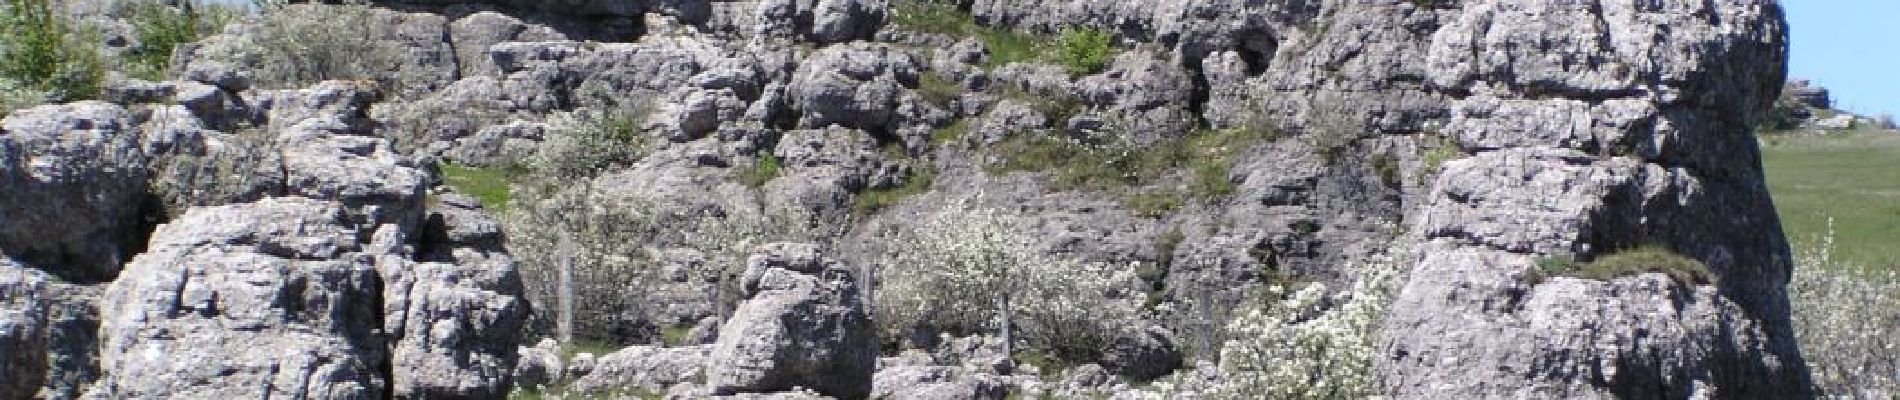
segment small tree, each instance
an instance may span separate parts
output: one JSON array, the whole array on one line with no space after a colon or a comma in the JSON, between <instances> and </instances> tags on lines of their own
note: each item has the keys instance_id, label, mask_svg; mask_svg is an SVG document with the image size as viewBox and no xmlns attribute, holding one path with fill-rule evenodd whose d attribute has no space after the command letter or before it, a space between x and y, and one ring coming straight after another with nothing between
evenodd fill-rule
<instances>
[{"instance_id":1,"label":"small tree","mask_svg":"<svg viewBox=\"0 0 1900 400\"><path fill-rule=\"evenodd\" d=\"M1087 263L1046 255L1026 236L1013 231L1007 217L989 208L958 207L941 211L914 226L893 253L885 256L884 267L877 279L880 285L874 300L878 322L886 335L902 336L917 329L962 334L985 332L1001 335L1007 352L1014 354L1018 340L1059 356L1076 357L1099 351L1116 332L1137 316L1140 295L1131 290L1135 280L1133 268L1113 268L1103 264Z\"/></svg>"}]
</instances>

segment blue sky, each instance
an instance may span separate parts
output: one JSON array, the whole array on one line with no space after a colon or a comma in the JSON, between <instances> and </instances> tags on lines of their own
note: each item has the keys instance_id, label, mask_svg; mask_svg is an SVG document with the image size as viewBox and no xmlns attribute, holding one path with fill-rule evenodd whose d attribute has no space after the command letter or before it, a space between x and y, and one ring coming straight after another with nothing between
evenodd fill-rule
<instances>
[{"instance_id":1,"label":"blue sky","mask_svg":"<svg viewBox=\"0 0 1900 400\"><path fill-rule=\"evenodd\" d=\"M1782 0L1791 25L1792 52L1790 77L1810 79L1831 90L1837 107L1864 114L1900 113L1900 0Z\"/></svg>"}]
</instances>

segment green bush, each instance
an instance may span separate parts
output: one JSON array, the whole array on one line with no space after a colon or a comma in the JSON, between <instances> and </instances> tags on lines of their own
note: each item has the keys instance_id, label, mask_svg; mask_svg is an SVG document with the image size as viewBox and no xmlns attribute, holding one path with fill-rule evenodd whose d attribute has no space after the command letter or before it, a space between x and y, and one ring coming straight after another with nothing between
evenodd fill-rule
<instances>
[{"instance_id":1,"label":"green bush","mask_svg":"<svg viewBox=\"0 0 1900 400\"><path fill-rule=\"evenodd\" d=\"M1087 75L1101 72L1111 62L1115 52L1112 35L1101 30L1090 28L1074 28L1065 31L1059 38L1056 54L1057 61L1066 68L1071 75Z\"/></svg>"},{"instance_id":2,"label":"green bush","mask_svg":"<svg viewBox=\"0 0 1900 400\"><path fill-rule=\"evenodd\" d=\"M160 80L164 79L175 49L180 45L195 42L210 34L217 32L237 13L225 7L198 4L194 1L186 1L176 8L156 1L142 1L128 5L125 13L138 44L124 54L125 68L131 75L150 80Z\"/></svg>"},{"instance_id":3,"label":"green bush","mask_svg":"<svg viewBox=\"0 0 1900 400\"><path fill-rule=\"evenodd\" d=\"M0 81L9 81L12 88L6 96L9 107L22 107L41 102L64 102L96 98L101 90L105 71L94 41L88 40L89 34L78 29L48 0L5 0L0 6L0 61Z\"/></svg>"}]
</instances>

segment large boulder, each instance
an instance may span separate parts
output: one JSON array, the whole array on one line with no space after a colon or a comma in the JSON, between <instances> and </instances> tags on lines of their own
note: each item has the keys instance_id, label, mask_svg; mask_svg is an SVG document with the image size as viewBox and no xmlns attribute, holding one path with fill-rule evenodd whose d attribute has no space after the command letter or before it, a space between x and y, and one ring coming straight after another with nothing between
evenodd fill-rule
<instances>
[{"instance_id":1,"label":"large boulder","mask_svg":"<svg viewBox=\"0 0 1900 400\"><path fill-rule=\"evenodd\" d=\"M762 246L749 261L743 282L747 297L721 331L706 372L707 384L716 395L777 392L803 388L834 397L850 399L867 398L871 388L877 350L876 337L852 271L820 255L816 245L782 243Z\"/></svg>"},{"instance_id":2,"label":"large boulder","mask_svg":"<svg viewBox=\"0 0 1900 400\"><path fill-rule=\"evenodd\" d=\"M755 33L768 36L793 38L820 44L829 44L868 39L881 28L887 13L887 0L765 0L758 2Z\"/></svg>"},{"instance_id":3,"label":"large boulder","mask_svg":"<svg viewBox=\"0 0 1900 400\"><path fill-rule=\"evenodd\" d=\"M106 291L103 304L101 367L107 374L88 395L123 398L170 396L198 398L372 398L385 394L389 384L382 366L390 362L385 337L376 331L383 326L376 258L361 254L357 229L340 203L296 198L276 198L248 204L198 208L157 229L149 246Z\"/></svg>"},{"instance_id":4,"label":"large boulder","mask_svg":"<svg viewBox=\"0 0 1900 400\"><path fill-rule=\"evenodd\" d=\"M1431 38L1427 60L1430 85L1457 95L1442 133L1476 156L1444 163L1414 227L1416 266L1386 320L1379 370L1383 390L1399 398L1804 398L1812 396L1808 372L1792 333L1786 286L1792 262L1763 180L1752 126L1777 97L1785 75L1786 27L1777 5L1765 1L1635 4L1588 4L1542 0L1465 3ZM1668 279L1658 274L1633 274L1601 280L1543 276L1539 267L1558 257L1588 263L1642 245L1656 245L1707 266L1715 283Z\"/></svg>"},{"instance_id":5,"label":"large boulder","mask_svg":"<svg viewBox=\"0 0 1900 400\"><path fill-rule=\"evenodd\" d=\"M528 315L528 305L521 297L521 281L510 260L497 258L490 261L455 264L435 262L410 263L399 260L380 261L384 282L384 332L392 337L391 349L393 394L399 398L505 398L512 385L521 328Z\"/></svg>"},{"instance_id":6,"label":"large boulder","mask_svg":"<svg viewBox=\"0 0 1900 400\"><path fill-rule=\"evenodd\" d=\"M889 45L857 43L821 48L801 65L791 82L789 93L791 106L799 112L799 126L805 128L822 128L833 125L876 132L893 130L892 123L897 114L900 102L907 93L906 87L915 86L921 66L919 59Z\"/></svg>"},{"instance_id":7,"label":"large boulder","mask_svg":"<svg viewBox=\"0 0 1900 400\"><path fill-rule=\"evenodd\" d=\"M45 106L15 112L0 123L0 253L17 261L42 268L69 281L96 282L112 279L140 240L149 165L131 112L112 104L93 101Z\"/></svg>"}]
</instances>

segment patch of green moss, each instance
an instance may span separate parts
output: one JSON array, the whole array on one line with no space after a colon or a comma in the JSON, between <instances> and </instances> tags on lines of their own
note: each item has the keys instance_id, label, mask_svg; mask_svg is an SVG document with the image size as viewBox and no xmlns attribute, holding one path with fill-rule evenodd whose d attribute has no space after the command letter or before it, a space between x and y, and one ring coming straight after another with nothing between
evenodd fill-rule
<instances>
[{"instance_id":1,"label":"patch of green moss","mask_svg":"<svg viewBox=\"0 0 1900 400\"><path fill-rule=\"evenodd\" d=\"M934 130L931 135L931 143L940 145L957 141L964 138L969 133L969 123L967 119L958 119L950 125Z\"/></svg>"},{"instance_id":2,"label":"patch of green moss","mask_svg":"<svg viewBox=\"0 0 1900 400\"><path fill-rule=\"evenodd\" d=\"M1648 273L1661 273L1680 283L1687 285L1709 285L1717 282L1716 276L1701 262L1658 245L1647 245L1602 256L1591 262L1584 263L1576 262L1568 257L1546 257L1538 261L1537 270L1532 273L1533 284L1540 283L1547 277L1560 276L1604 281Z\"/></svg>"}]
</instances>

